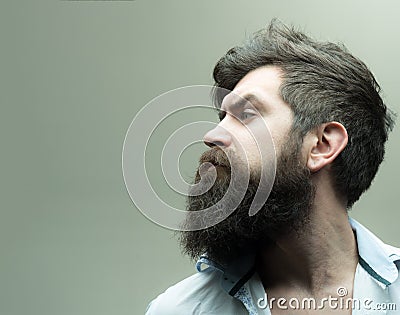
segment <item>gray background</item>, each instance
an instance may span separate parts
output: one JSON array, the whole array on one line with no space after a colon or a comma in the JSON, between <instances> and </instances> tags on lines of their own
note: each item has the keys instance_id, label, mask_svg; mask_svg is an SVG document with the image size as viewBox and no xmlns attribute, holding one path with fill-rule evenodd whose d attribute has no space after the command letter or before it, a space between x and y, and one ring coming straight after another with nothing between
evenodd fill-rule
<instances>
[{"instance_id":1,"label":"gray background","mask_svg":"<svg viewBox=\"0 0 400 315\"><path fill-rule=\"evenodd\" d=\"M382 85L387 103L400 113L400 91L398 85L400 37L399 1L338 1L275 1L189 0L82 1L1 1L0 6L1 167L0 248L0 314L12 315L111 314L142 314L148 302L170 285L194 272L193 264L181 255L173 233L150 222L135 208L124 187L121 169L121 151L125 132L138 110L161 93L182 86L196 84L211 84L211 71L216 60L229 48L241 42L245 36L262 27L274 16L299 26L318 38L342 42L369 65ZM396 128L391 137L386 159L372 187L351 213L385 241L400 247L398 228L400 216L397 203L399 191L400 128ZM189 161L198 159L193 153Z\"/></svg>"}]
</instances>

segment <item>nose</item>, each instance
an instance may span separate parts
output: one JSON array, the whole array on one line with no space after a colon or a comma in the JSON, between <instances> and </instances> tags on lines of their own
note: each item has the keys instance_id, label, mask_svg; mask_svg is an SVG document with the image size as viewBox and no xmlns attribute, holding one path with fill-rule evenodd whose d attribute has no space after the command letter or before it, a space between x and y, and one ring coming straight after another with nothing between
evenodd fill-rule
<instances>
[{"instance_id":1,"label":"nose","mask_svg":"<svg viewBox=\"0 0 400 315\"><path fill-rule=\"evenodd\" d=\"M223 147L229 147L232 141L232 138L229 132L224 128L219 125L213 129L209 131L204 135L203 140L203 141L207 146L212 147L216 146Z\"/></svg>"}]
</instances>

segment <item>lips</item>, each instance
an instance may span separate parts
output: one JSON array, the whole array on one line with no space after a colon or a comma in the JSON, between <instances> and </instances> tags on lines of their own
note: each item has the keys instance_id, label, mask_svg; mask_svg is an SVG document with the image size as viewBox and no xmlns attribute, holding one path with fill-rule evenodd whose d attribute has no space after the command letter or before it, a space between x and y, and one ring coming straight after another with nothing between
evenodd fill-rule
<instances>
[{"instance_id":1,"label":"lips","mask_svg":"<svg viewBox=\"0 0 400 315\"><path fill-rule=\"evenodd\" d=\"M229 160L225 152L219 147L214 147L209 150L204 152L201 156L199 162L199 166L195 176L195 184L204 176L207 178L212 174L209 170L214 169L217 174L217 178L226 180L230 175L230 165Z\"/></svg>"},{"instance_id":2,"label":"lips","mask_svg":"<svg viewBox=\"0 0 400 315\"><path fill-rule=\"evenodd\" d=\"M229 160L227 156L223 150L217 147L214 147L209 150L203 153L200 158L200 163L204 163L207 162L211 163L215 166L219 165L222 166L229 166Z\"/></svg>"},{"instance_id":3,"label":"lips","mask_svg":"<svg viewBox=\"0 0 400 315\"><path fill-rule=\"evenodd\" d=\"M204 173L208 171L213 167L217 169L218 168L223 167L223 166L217 163L216 163L209 161L205 161L200 165L199 170L200 173Z\"/></svg>"}]
</instances>

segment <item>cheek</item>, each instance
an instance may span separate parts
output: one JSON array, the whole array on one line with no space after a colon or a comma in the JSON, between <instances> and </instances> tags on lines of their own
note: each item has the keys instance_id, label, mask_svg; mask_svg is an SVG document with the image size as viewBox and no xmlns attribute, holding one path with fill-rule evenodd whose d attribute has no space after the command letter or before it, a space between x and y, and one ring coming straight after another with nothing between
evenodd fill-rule
<instances>
[{"instance_id":1,"label":"cheek","mask_svg":"<svg viewBox=\"0 0 400 315\"><path fill-rule=\"evenodd\" d=\"M268 165L277 157L276 149L283 141L284 135L280 132L276 132L275 126L267 126L265 119L255 119L244 126L236 133L233 141L235 144L235 154L240 164L247 163L253 171L260 168L262 162Z\"/></svg>"},{"instance_id":2,"label":"cheek","mask_svg":"<svg viewBox=\"0 0 400 315\"><path fill-rule=\"evenodd\" d=\"M236 134L236 139L233 140L234 146L234 152L232 152L231 161L231 167L234 167L241 172L246 172L250 171L252 172L254 168L260 163L260 156L258 147L256 142L249 132L243 132L243 130L241 134Z\"/></svg>"},{"instance_id":3,"label":"cheek","mask_svg":"<svg viewBox=\"0 0 400 315\"><path fill-rule=\"evenodd\" d=\"M237 153L237 157L240 163L242 169L245 162L249 167L249 168L252 173L257 171L260 167L263 159L265 160L267 155L270 156L269 152L275 152L272 144L271 146L271 141L265 141L265 136L264 138L255 136L250 136L243 139L240 144L241 148Z\"/></svg>"},{"instance_id":4,"label":"cheek","mask_svg":"<svg viewBox=\"0 0 400 315\"><path fill-rule=\"evenodd\" d=\"M280 134L275 132L274 134L274 129L267 125L263 119L259 119L256 123L250 127L249 133L251 136L249 140L249 148L251 148L251 154L254 160L259 161L263 158L269 157L275 154L276 137L278 139L276 140L280 141Z\"/></svg>"},{"instance_id":5,"label":"cheek","mask_svg":"<svg viewBox=\"0 0 400 315\"><path fill-rule=\"evenodd\" d=\"M282 150L286 149L285 148L288 144L290 140L290 134L289 136L290 126L285 126L285 128L279 128L281 129L276 128L272 130L271 131L275 152L276 150L276 155L279 156Z\"/></svg>"}]
</instances>

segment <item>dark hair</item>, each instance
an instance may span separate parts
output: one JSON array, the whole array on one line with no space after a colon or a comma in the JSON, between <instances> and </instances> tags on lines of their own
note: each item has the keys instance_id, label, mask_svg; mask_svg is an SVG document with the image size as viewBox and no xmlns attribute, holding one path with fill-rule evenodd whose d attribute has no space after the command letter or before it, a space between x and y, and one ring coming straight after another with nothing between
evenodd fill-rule
<instances>
[{"instance_id":1,"label":"dark hair","mask_svg":"<svg viewBox=\"0 0 400 315\"><path fill-rule=\"evenodd\" d=\"M394 124L394 115L385 105L380 95L380 87L373 75L364 63L349 53L343 45L316 41L301 32L287 26L274 19L268 27L257 32L242 45L232 48L219 60L214 69L213 75L216 87L232 90L236 85L248 72L266 65L277 65L283 72L283 81L280 91L282 98L293 108L294 118L292 130L300 134L302 140L305 134L325 122L338 121L346 128L349 139L348 144L331 165L337 191L347 198L347 208L350 208L369 187L384 157L385 143ZM215 94L217 105L222 101L223 95Z\"/></svg>"}]
</instances>

